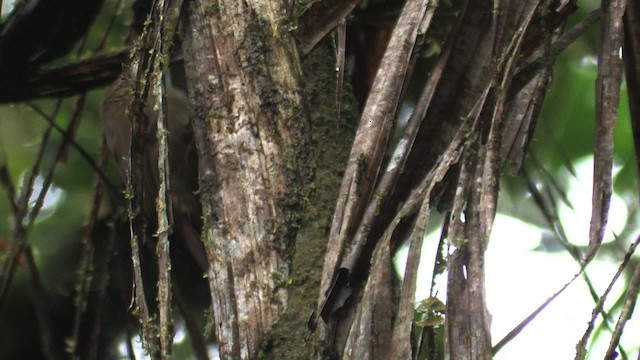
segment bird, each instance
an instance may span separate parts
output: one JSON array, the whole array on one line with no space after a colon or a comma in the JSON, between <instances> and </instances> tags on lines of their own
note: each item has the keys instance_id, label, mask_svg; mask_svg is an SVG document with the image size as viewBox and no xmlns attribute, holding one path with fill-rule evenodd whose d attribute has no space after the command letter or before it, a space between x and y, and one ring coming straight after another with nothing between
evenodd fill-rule
<instances>
[{"instance_id":1,"label":"bird","mask_svg":"<svg viewBox=\"0 0 640 360\"><path fill-rule=\"evenodd\" d=\"M204 246L199 235L201 209L196 194L198 187L198 164L197 151L194 144L193 131L190 121L187 95L180 89L167 85L165 93L166 103L166 121L168 133L169 185L169 196L172 204L173 228L176 234L183 242L202 271L207 271L208 263ZM107 146L115 158L117 167L124 182L129 171L129 161L131 154L131 140L132 128L128 108L133 98L135 81L125 69L106 92L101 105L100 116ZM144 200L142 206L142 213L151 224L157 219L155 201L158 194L159 180L157 164L158 160L157 120L158 112L151 97L146 97L144 111L148 124L143 141L144 146L143 169L143 182Z\"/></svg>"}]
</instances>

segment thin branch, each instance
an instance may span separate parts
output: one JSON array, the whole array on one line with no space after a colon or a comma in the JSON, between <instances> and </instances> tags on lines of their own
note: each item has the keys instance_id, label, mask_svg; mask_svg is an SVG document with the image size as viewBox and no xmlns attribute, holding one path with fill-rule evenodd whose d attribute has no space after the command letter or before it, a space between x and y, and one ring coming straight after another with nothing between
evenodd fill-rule
<instances>
[{"instance_id":1,"label":"thin branch","mask_svg":"<svg viewBox=\"0 0 640 360\"><path fill-rule=\"evenodd\" d=\"M103 36L102 38L94 50L96 52L104 49L105 46L110 34L116 19L118 18L118 14L121 10L123 6L123 0L116 0L113 7L114 11L113 14L110 18L108 23L106 27L103 31Z\"/></svg>"},{"instance_id":2,"label":"thin branch","mask_svg":"<svg viewBox=\"0 0 640 360\"><path fill-rule=\"evenodd\" d=\"M102 180L112 191L117 192L117 188L106 175L102 167L98 166L93 158L73 137L69 132L58 125L53 118L47 115L37 106L31 102L27 102L27 105L35 111L54 129L63 136L64 141L72 145L87 163Z\"/></svg>"},{"instance_id":3,"label":"thin branch","mask_svg":"<svg viewBox=\"0 0 640 360\"><path fill-rule=\"evenodd\" d=\"M492 354L494 355L498 352L508 343L514 338L538 315L553 301L562 293L577 279L580 274L580 272L576 274L564 285L555 293L544 302L535 310L499 341L492 349Z\"/></svg>"},{"instance_id":4,"label":"thin branch","mask_svg":"<svg viewBox=\"0 0 640 360\"><path fill-rule=\"evenodd\" d=\"M91 329L90 335L88 355L87 358L90 360L98 360L99 356L101 335L102 323L105 312L107 301L109 297L107 293L111 279L112 279L109 265L112 260L114 260L115 254L114 247L116 240L115 231L109 231L108 238L105 249L104 263L100 268L99 275L101 275L97 282L97 286L99 290L97 297L97 302L94 307L94 317L92 323L93 325Z\"/></svg>"},{"instance_id":5,"label":"thin branch","mask_svg":"<svg viewBox=\"0 0 640 360\"><path fill-rule=\"evenodd\" d=\"M18 205L12 215L12 219L14 226L12 233L12 240L10 243L10 254L9 258L4 264L0 277L0 310L4 306L7 296L7 294L12 282L21 256L28 245L27 240L28 226L33 223L32 219L25 219L29 211L29 202L31 198L35 181L39 173L40 166L43 160L46 146L48 142L51 132L51 127L48 127L42 136L39 151L35 161L28 176L24 178L18 198L16 202ZM61 101L57 101L53 114L57 114L60 108Z\"/></svg>"},{"instance_id":6,"label":"thin branch","mask_svg":"<svg viewBox=\"0 0 640 360\"><path fill-rule=\"evenodd\" d=\"M187 331L191 340L192 347L196 357L199 360L209 360L205 339L188 306L180 290L177 286L173 286L172 289L173 293L173 297L179 310L181 315L184 320Z\"/></svg>"},{"instance_id":7,"label":"thin branch","mask_svg":"<svg viewBox=\"0 0 640 360\"><path fill-rule=\"evenodd\" d=\"M59 359L63 358L60 347L56 338L57 334L52 319L51 310L47 301L48 297L44 289L43 283L36 265L31 245L27 247L23 253L27 269L29 273L31 288L33 292L33 301L40 333L40 339L43 345L43 349L45 357L50 360Z\"/></svg>"},{"instance_id":8,"label":"thin branch","mask_svg":"<svg viewBox=\"0 0 640 360\"><path fill-rule=\"evenodd\" d=\"M612 278L607 288L597 302L592 311L592 316L590 321L589 321L587 329L579 342L576 346L577 351L575 359L578 360L583 360L582 354L586 353L586 345L593 329L596 320L599 314L603 312L603 306L609 293L629 262L636 249L640 243L640 234L633 243L631 243L621 263L620 264L616 273ZM637 297L637 291L632 294ZM635 285L631 284L629 289ZM583 271L584 267L580 270ZM605 359L609 359L606 356Z\"/></svg>"},{"instance_id":9,"label":"thin branch","mask_svg":"<svg viewBox=\"0 0 640 360\"><path fill-rule=\"evenodd\" d=\"M36 296L34 302L41 333L41 339L47 357L51 359L60 358L59 349L55 344L53 328L51 322L51 315L45 303L42 302L46 297L31 250L28 243L28 235L40 211L53 180L53 175L59 161L54 161L44 178L42 186L33 206L29 207L29 203L35 182L49 137L51 128L49 126L44 135L39 154L35 162L30 176L22 190L23 197L18 210L14 215L16 219L14 233L14 250L2 273L3 279L0 305L4 302L7 292L15 273L21 254L25 254L27 262L32 288ZM84 103L86 97L82 96L78 99L75 111L69 124L69 128L74 127L79 120ZM63 141L59 146L54 159L60 160L66 148L67 142ZM55 112L59 110L62 101L58 101ZM27 216L23 220L23 214Z\"/></svg>"},{"instance_id":10,"label":"thin branch","mask_svg":"<svg viewBox=\"0 0 640 360\"><path fill-rule=\"evenodd\" d=\"M76 291L74 298L74 302L75 310L73 315L71 341L67 342L71 347L66 351L73 356L78 357L77 348L80 338L82 319L87 306L88 296L93 278L94 266L94 247L91 238L95 228L99 213L102 196L102 191L103 181L99 175L95 180L93 201L88 221L82 241L82 247L80 259L80 263L77 270L77 278L75 287ZM108 157L108 152L104 138L101 145L100 168L106 168Z\"/></svg>"},{"instance_id":11,"label":"thin branch","mask_svg":"<svg viewBox=\"0 0 640 360\"><path fill-rule=\"evenodd\" d=\"M537 74L554 61L554 59L570 45L575 42L578 38L596 22L601 19L601 10L598 9L593 11L570 29L563 33L558 40L554 41L548 49L543 49L541 53L534 53L525 64L518 64L518 69L512 80L509 90L510 97L524 87Z\"/></svg>"},{"instance_id":12,"label":"thin branch","mask_svg":"<svg viewBox=\"0 0 640 360\"><path fill-rule=\"evenodd\" d=\"M0 184L6 189L7 195L7 201L10 206L12 214L18 214L18 205L16 201L16 196L15 187L10 177L9 172L6 166L2 165L0 168Z\"/></svg>"}]
</instances>

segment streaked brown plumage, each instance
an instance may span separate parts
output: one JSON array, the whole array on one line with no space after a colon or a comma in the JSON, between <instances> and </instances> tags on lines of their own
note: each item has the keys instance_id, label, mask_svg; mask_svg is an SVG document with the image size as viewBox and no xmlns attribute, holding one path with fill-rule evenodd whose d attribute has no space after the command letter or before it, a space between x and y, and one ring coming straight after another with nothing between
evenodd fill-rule
<instances>
[{"instance_id":1,"label":"streaked brown plumage","mask_svg":"<svg viewBox=\"0 0 640 360\"><path fill-rule=\"evenodd\" d=\"M166 91L166 100L170 177L170 195L173 213L173 226L179 236L185 243L194 258L204 271L207 267L206 253L194 225L199 223L200 212L198 200L196 196L198 169L196 152L191 125L189 119L188 103L185 93L168 85ZM117 79L105 95L101 109L101 118L107 144L114 156L124 183L129 167L128 161L131 145L131 125L127 109L133 97L133 81L124 75ZM148 135L144 138L145 153L143 163L145 201L143 205L143 213L152 223L156 220L155 202L158 192L158 146L156 125L158 113L154 108L152 101L148 101L144 112L148 119Z\"/></svg>"}]
</instances>

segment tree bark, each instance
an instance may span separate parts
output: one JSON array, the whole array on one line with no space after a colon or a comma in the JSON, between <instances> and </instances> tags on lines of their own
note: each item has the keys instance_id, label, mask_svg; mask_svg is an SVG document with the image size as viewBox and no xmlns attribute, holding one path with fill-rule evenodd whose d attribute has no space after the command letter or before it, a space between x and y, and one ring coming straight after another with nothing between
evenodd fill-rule
<instances>
[{"instance_id":1,"label":"tree bark","mask_svg":"<svg viewBox=\"0 0 640 360\"><path fill-rule=\"evenodd\" d=\"M313 170L310 160L310 137L308 111L301 79L302 73L289 21L293 18L283 1L194 0L187 3L183 24L185 62L192 119L200 160L200 190L204 216L203 238L209 262L208 272L216 334L222 358L255 359L266 334L282 314L287 303L286 283L289 277L293 242L309 190Z\"/></svg>"}]
</instances>

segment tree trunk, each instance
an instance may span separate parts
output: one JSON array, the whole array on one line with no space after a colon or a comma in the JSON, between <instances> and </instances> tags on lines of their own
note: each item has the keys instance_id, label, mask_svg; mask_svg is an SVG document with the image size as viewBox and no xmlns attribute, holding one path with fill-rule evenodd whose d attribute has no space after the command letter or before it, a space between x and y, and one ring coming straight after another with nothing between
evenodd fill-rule
<instances>
[{"instance_id":1,"label":"tree trunk","mask_svg":"<svg viewBox=\"0 0 640 360\"><path fill-rule=\"evenodd\" d=\"M613 139L622 70L620 51L624 30L625 61L632 113L638 103L640 43L635 2L609 0L570 29L561 29L578 1L470 0L374 0L361 4L356 0L136 0L133 32L140 34L132 47L128 70L116 102L107 95L101 117L113 121L104 133L126 180L128 227L110 226L117 215L103 220L99 182L82 244L78 276L73 291L63 291L42 271L51 269L67 284L74 251L62 255L28 238L48 239L51 234L38 234L52 225L66 236L57 203L55 221L39 215L70 142L105 180L106 152L99 167L73 139L86 98L80 96L66 131L58 127L67 105L57 104L49 122L63 136L57 156L48 156L51 128L47 128L32 169L9 157L0 164L0 191L9 195L11 239L0 239L4 268L0 274L0 311L21 323L0 353L1 358L62 357L63 348L74 358L115 358L124 336L133 359L127 319L115 319L125 308L138 317L143 345L151 358L185 357L173 351L173 339L182 323L173 321L173 304L179 309L198 359L206 359L208 348L190 311L199 310L198 289L211 294L211 320L222 359L420 359L437 357L476 360L490 359L528 324L547 302L493 347L485 291L485 253L496 213L500 179L505 167L515 175L521 169L552 74L555 57L599 18L601 25L596 92L596 139L591 234L581 273L600 247L612 190ZM15 85L9 93L0 92L0 102L71 95L114 78L125 55L99 56L58 68L51 62L70 52L104 1L80 9L85 18L69 17L34 0L22 2L1 25L0 53L12 54L11 61L0 58L0 78ZM172 158L186 159L171 140L177 134L170 89L162 84L180 23L192 126L198 151L204 251L190 229L181 229L181 209L198 207L182 198L193 194L193 187L180 190L191 161L174 162ZM421 250L430 215L436 209L445 215L433 276L448 270L446 305L433 295L415 306ZM22 335L25 293L12 282L24 261L29 271L36 322L30 335ZM554 195L542 195L527 174L526 183L553 230L562 225L549 213ZM402 282L394 275L393 256L406 241L409 250ZM341 77L352 63L354 85L367 100L360 118L350 84ZM46 12L53 28L76 30L47 33L35 31ZM624 315L616 328L607 357L612 357L626 319ZM189 268L194 259L207 268L208 289L197 271ZM196 239L192 258L181 255L181 242ZM411 114L403 126L398 110L403 101L411 104ZM42 348L27 348L19 341L40 335ZM583 358L592 324L576 348ZM120 255L131 252L132 280ZM146 243L148 219L158 241ZM28 173L20 192L11 182ZM72 309L72 324L57 320ZM63 184L57 184L69 194L85 194ZM335 28L337 37L319 42ZM176 232L170 247L171 218ZM393 128L403 130L390 142ZM45 175L41 190L33 184ZM103 40L94 52L101 55ZM374 54L386 47L381 59ZM135 292L129 306L131 284ZM116 241L121 235L131 242Z\"/></svg>"},{"instance_id":2,"label":"tree trunk","mask_svg":"<svg viewBox=\"0 0 640 360\"><path fill-rule=\"evenodd\" d=\"M216 334L222 358L255 359L266 334L281 316L287 303L287 286L294 240L302 212L308 197L313 171L310 150L309 116L301 78L302 74L290 23L292 16L284 1L259 1L240 2L233 0L211 1L198 0L188 2L183 19L184 49L191 113L200 160L200 188L204 217L203 239L210 264L208 272Z\"/></svg>"}]
</instances>

